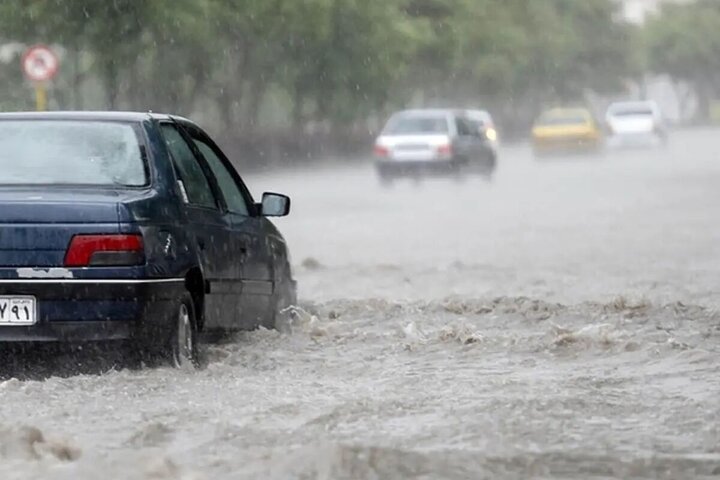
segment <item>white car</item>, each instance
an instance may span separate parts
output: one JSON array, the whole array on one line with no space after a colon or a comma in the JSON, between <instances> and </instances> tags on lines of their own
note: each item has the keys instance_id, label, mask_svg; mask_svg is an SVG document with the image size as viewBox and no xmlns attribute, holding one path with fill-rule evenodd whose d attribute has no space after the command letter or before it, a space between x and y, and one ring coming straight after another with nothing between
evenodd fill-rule
<instances>
[{"instance_id":1,"label":"white car","mask_svg":"<svg viewBox=\"0 0 720 480\"><path fill-rule=\"evenodd\" d=\"M667 139L667 130L660 109L656 103L651 101L615 102L609 106L606 115L606 121L609 132L609 136L607 140L607 146L611 148L636 147L654 147L663 145Z\"/></svg>"},{"instance_id":2,"label":"white car","mask_svg":"<svg viewBox=\"0 0 720 480\"><path fill-rule=\"evenodd\" d=\"M488 178L492 175L496 165L496 152L484 129L479 129L467 110L447 109L417 109L398 112L391 116L383 130L377 138L373 149L376 169L380 180L383 184L391 184L394 180L404 177L418 178L430 175L449 175L460 177L470 173L478 173Z\"/></svg>"}]
</instances>

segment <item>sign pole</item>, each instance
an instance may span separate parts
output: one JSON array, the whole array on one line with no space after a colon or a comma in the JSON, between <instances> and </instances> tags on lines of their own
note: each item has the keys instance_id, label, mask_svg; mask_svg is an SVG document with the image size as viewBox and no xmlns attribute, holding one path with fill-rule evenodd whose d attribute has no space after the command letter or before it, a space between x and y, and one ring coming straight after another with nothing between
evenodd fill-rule
<instances>
[{"instance_id":1,"label":"sign pole","mask_svg":"<svg viewBox=\"0 0 720 480\"><path fill-rule=\"evenodd\" d=\"M45 46L41 45L35 45L26 50L21 59L21 65L26 78L31 81L34 88L36 108L37 111L46 111L48 106L47 95L47 90L48 82L52 80L57 74L59 67L59 62L58 58L52 50Z\"/></svg>"},{"instance_id":2,"label":"sign pole","mask_svg":"<svg viewBox=\"0 0 720 480\"><path fill-rule=\"evenodd\" d=\"M36 110L40 112L41 111L47 111L47 92L45 86L42 82L36 82L35 85Z\"/></svg>"}]
</instances>

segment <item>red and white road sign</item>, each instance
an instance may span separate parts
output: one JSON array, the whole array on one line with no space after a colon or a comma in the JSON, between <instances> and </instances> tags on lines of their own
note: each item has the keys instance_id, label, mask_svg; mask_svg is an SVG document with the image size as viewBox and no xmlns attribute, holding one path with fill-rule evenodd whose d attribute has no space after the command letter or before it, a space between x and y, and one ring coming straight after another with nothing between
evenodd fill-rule
<instances>
[{"instance_id":1,"label":"red and white road sign","mask_svg":"<svg viewBox=\"0 0 720 480\"><path fill-rule=\"evenodd\" d=\"M21 61L23 70L26 76L29 80L38 82L51 80L57 73L59 66L59 62L58 58L48 47L41 45L36 45L28 49L24 54Z\"/></svg>"}]
</instances>

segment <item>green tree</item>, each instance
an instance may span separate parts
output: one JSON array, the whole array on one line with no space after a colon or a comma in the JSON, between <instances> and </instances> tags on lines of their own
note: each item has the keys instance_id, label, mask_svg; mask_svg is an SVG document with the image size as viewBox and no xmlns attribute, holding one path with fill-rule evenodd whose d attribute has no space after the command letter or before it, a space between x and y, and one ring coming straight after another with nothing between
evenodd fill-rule
<instances>
[{"instance_id":1,"label":"green tree","mask_svg":"<svg viewBox=\"0 0 720 480\"><path fill-rule=\"evenodd\" d=\"M588 89L599 91L618 89L624 79L634 74L634 36L631 27L614 20L616 4L611 0L350 0L26 0L22 2L0 2L0 31L5 40L60 45L64 53L62 73L54 83L57 103L64 107L150 109L198 115L229 136L249 135L264 128L262 111L271 105L286 117L281 124L296 126L296 134L309 122L318 122L337 130L347 129L390 109L437 98L456 105L484 104L501 111L523 110L525 116L542 102L578 99ZM658 34L649 36L658 68L658 52L668 40ZM679 76L684 64L666 66ZM705 18L704 32L715 25ZM711 84L712 75L707 73L702 84Z\"/></svg>"},{"instance_id":2,"label":"green tree","mask_svg":"<svg viewBox=\"0 0 720 480\"><path fill-rule=\"evenodd\" d=\"M650 19L645 28L645 37L649 66L655 73L666 73L679 82L687 82L692 86L703 107L699 113L703 116L707 116L709 102L720 93L720 55L720 4L714 1L705 0L690 4L666 5L658 16Z\"/></svg>"}]
</instances>

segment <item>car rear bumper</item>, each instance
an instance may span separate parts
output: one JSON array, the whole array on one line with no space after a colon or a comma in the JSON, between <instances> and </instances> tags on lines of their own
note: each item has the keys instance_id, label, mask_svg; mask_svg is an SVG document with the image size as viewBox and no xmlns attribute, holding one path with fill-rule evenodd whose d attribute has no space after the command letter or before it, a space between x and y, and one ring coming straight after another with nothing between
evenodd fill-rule
<instances>
[{"instance_id":1,"label":"car rear bumper","mask_svg":"<svg viewBox=\"0 0 720 480\"><path fill-rule=\"evenodd\" d=\"M598 150L601 146L601 141L593 138L573 137L555 137L553 138L542 138L533 140L533 149L535 153L543 154L548 153L563 153L586 152L590 152Z\"/></svg>"},{"instance_id":2,"label":"car rear bumper","mask_svg":"<svg viewBox=\"0 0 720 480\"><path fill-rule=\"evenodd\" d=\"M444 174L456 172L461 163L454 160L378 160L375 164L378 173L382 176L401 176L406 175L411 176L425 174Z\"/></svg>"},{"instance_id":3,"label":"car rear bumper","mask_svg":"<svg viewBox=\"0 0 720 480\"><path fill-rule=\"evenodd\" d=\"M663 145L664 138L660 135L654 132L633 132L631 133L618 133L609 137L607 141L607 146L614 149L631 148L640 148L657 147Z\"/></svg>"},{"instance_id":4,"label":"car rear bumper","mask_svg":"<svg viewBox=\"0 0 720 480\"><path fill-rule=\"evenodd\" d=\"M67 322L63 321L27 326L10 327L6 326L0 327L0 342L79 342L96 341L127 340L137 335L136 326L128 321L97 321Z\"/></svg>"},{"instance_id":5,"label":"car rear bumper","mask_svg":"<svg viewBox=\"0 0 720 480\"><path fill-rule=\"evenodd\" d=\"M167 331L172 319L173 306L185 289L184 279L103 280L56 279L48 280L0 280L0 296L34 296L37 302L37 321L33 326L0 325L0 342L73 341L91 341L128 339L139 336L151 336L157 332Z\"/></svg>"}]
</instances>

